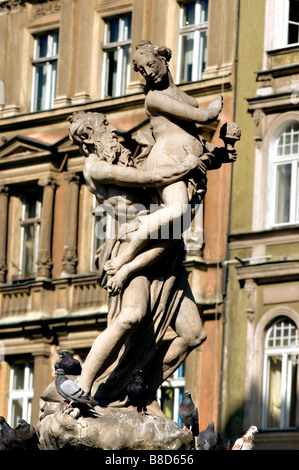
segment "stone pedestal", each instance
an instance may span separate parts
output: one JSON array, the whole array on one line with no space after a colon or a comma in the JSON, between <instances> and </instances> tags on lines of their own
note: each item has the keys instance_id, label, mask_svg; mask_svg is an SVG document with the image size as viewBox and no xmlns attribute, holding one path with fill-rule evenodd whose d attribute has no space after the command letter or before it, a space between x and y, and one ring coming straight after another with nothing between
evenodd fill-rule
<instances>
[{"instance_id":1,"label":"stone pedestal","mask_svg":"<svg viewBox=\"0 0 299 470\"><path fill-rule=\"evenodd\" d=\"M88 450L92 449L103 450L194 450L195 445L193 436L189 433L180 429L179 425L169 418L149 414L143 415L135 411L132 407L122 408L103 407L97 406L93 409L86 410L75 408L65 409L62 399L57 393L53 381L41 397L41 409L40 418L36 428L38 433L41 450ZM71 377L74 382L79 378Z\"/></svg>"}]
</instances>

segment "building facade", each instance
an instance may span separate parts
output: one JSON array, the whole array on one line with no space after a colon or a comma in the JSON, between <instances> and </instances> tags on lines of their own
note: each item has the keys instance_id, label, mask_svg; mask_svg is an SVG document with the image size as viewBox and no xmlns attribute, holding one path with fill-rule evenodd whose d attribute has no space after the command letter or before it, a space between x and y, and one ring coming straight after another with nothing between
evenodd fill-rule
<instances>
[{"instance_id":1,"label":"building facade","mask_svg":"<svg viewBox=\"0 0 299 470\"><path fill-rule=\"evenodd\" d=\"M273 1L240 2L240 23L239 27L236 120L243 130L242 140L239 146L239 158L233 173L231 216L228 240L228 256L225 265L227 280L225 311L226 326L225 337L224 373L221 418L224 428L229 436L241 429L246 430L252 423L258 427L257 448L268 449L298 449L299 406L298 345L299 312L298 175L299 150L298 146L299 118L298 93L299 51L298 20L299 2L291 0Z\"/></svg>"},{"instance_id":2,"label":"building facade","mask_svg":"<svg viewBox=\"0 0 299 470\"><path fill-rule=\"evenodd\" d=\"M145 38L158 45L167 45L173 52L170 68L176 83L185 91L198 99L199 106L205 106L221 93L224 97L224 106L219 121L202 128L202 135L217 145L223 144L219 137L219 129L223 123L234 119L234 84L238 2L234 0L162 0L63 0L31 1L0 1L0 34L1 38L0 73L2 101L0 105L0 220L0 338L3 354L0 369L0 415L4 415L12 426L20 416L36 424L38 417L40 395L53 379L53 369L60 350L68 349L83 361L92 343L106 325L107 309L107 293L97 285L94 253L102 239L95 233L100 216L92 195L87 189L82 173L83 159L68 137L68 116L79 110L104 112L117 129L121 142L134 153L136 149L135 137L138 131L149 126L144 110L143 80L132 68L132 54L137 42ZM190 273L190 282L208 337L203 347L193 351L177 374L166 382L158 393L164 411L176 419L178 406L184 386L191 390L194 401L200 405L200 422L203 429L211 419L217 423L220 378L223 310L222 291L222 264L225 257L229 212L231 165L224 165L221 169L209 172L206 199L191 230L184 234L187 251L185 263ZM171 338L174 333L168 330L166 337Z\"/></svg>"}]
</instances>

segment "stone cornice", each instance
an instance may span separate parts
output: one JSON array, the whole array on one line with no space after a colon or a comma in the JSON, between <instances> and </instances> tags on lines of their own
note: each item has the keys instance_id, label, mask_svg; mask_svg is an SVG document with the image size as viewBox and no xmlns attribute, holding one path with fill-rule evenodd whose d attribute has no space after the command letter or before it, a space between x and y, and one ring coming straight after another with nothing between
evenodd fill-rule
<instances>
[{"instance_id":1,"label":"stone cornice","mask_svg":"<svg viewBox=\"0 0 299 470\"><path fill-rule=\"evenodd\" d=\"M245 282L248 279L252 279L258 284L263 284L283 282L291 281L299 279L299 260L284 260L282 261L276 261L259 264L256 264L244 266L236 266L237 279L241 283Z\"/></svg>"},{"instance_id":2,"label":"stone cornice","mask_svg":"<svg viewBox=\"0 0 299 470\"><path fill-rule=\"evenodd\" d=\"M274 229L252 232L236 233L232 233L228 235L228 240L230 249L234 249L247 248L250 246L263 244L269 245L273 244L292 243L299 243L299 225L293 225L295 226L272 228Z\"/></svg>"},{"instance_id":3,"label":"stone cornice","mask_svg":"<svg viewBox=\"0 0 299 470\"><path fill-rule=\"evenodd\" d=\"M294 90L278 93L273 93L266 95L258 96L247 98L248 106L248 111L252 113L257 109L261 109L262 108L265 113L270 113L277 112L283 110L285 111L290 110L294 110L293 95Z\"/></svg>"}]
</instances>

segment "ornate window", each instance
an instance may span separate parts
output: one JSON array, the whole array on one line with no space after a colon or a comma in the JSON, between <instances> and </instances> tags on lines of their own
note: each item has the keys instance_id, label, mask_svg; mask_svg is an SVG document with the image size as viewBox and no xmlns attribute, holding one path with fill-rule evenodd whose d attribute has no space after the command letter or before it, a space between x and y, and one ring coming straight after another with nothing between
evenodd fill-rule
<instances>
[{"instance_id":1,"label":"ornate window","mask_svg":"<svg viewBox=\"0 0 299 470\"><path fill-rule=\"evenodd\" d=\"M297 385L299 342L298 330L294 322L286 317L282 317L274 322L267 331L265 340L264 351L263 393L262 410L262 429L287 429L296 427Z\"/></svg>"},{"instance_id":2,"label":"ornate window","mask_svg":"<svg viewBox=\"0 0 299 470\"><path fill-rule=\"evenodd\" d=\"M126 88L129 82L130 73L131 37L131 13L114 18L105 21L105 33L103 49L104 51L103 76L103 98L120 96L125 94Z\"/></svg>"},{"instance_id":3,"label":"ornate window","mask_svg":"<svg viewBox=\"0 0 299 470\"><path fill-rule=\"evenodd\" d=\"M25 276L29 276L37 272L36 262L37 264L40 226L41 208L41 196L36 192L29 192L23 196L22 207L22 217L20 221L21 229L21 238L20 261L20 275Z\"/></svg>"},{"instance_id":4,"label":"ornate window","mask_svg":"<svg viewBox=\"0 0 299 470\"><path fill-rule=\"evenodd\" d=\"M182 4L180 15L179 46L178 77L178 82L181 83L200 80L206 63L208 24L208 0L197 0Z\"/></svg>"},{"instance_id":5,"label":"ornate window","mask_svg":"<svg viewBox=\"0 0 299 470\"><path fill-rule=\"evenodd\" d=\"M273 191L272 195L273 207L273 225L280 225L298 223L299 219L299 122L294 122L286 126L283 131L276 137L274 144L271 150L272 163L273 167Z\"/></svg>"},{"instance_id":6,"label":"ornate window","mask_svg":"<svg viewBox=\"0 0 299 470\"><path fill-rule=\"evenodd\" d=\"M58 52L59 31L52 31L45 33L39 34L35 36L34 45L34 51L32 64L33 68L32 97L32 112L50 109L53 107L55 97L56 87Z\"/></svg>"},{"instance_id":7,"label":"ornate window","mask_svg":"<svg viewBox=\"0 0 299 470\"><path fill-rule=\"evenodd\" d=\"M32 398L34 394L33 385L33 362L28 362L26 363L16 363L12 366L10 374L9 401L8 399L8 422L13 428L17 425L19 417L30 423L31 417Z\"/></svg>"}]
</instances>

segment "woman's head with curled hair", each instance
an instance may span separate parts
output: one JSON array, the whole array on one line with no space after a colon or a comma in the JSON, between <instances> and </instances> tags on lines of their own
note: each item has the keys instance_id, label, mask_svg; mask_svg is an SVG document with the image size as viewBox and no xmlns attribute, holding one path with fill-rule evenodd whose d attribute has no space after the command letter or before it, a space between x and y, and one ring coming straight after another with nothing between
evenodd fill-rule
<instances>
[{"instance_id":1,"label":"woman's head with curled hair","mask_svg":"<svg viewBox=\"0 0 299 470\"><path fill-rule=\"evenodd\" d=\"M169 62L172 56L172 53L171 49L170 49L165 46L157 46L153 45L150 41L146 40L141 40L136 46L136 50L133 57L133 67L135 71L139 71L139 69L136 58L137 60L138 55L147 55L150 53L163 60L167 63Z\"/></svg>"}]
</instances>

